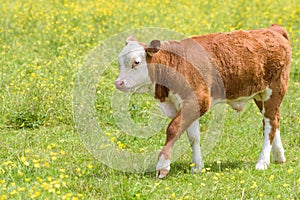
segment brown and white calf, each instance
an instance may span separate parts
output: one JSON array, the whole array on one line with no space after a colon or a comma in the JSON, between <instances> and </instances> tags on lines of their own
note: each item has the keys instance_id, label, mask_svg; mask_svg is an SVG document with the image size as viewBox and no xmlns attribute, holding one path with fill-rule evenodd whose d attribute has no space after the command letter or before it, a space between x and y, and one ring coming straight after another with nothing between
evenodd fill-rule
<instances>
[{"instance_id":1,"label":"brown and white calf","mask_svg":"<svg viewBox=\"0 0 300 200\"><path fill-rule=\"evenodd\" d=\"M263 115L264 141L261 153L255 168L261 170L267 169L270 162L270 153L272 148L274 161L280 163L286 161L280 135L279 125L280 115L280 105L287 90L291 59L291 49L288 34L285 29L277 25L273 25L264 29L245 31L236 31L225 33L219 33L193 37L179 41L164 41L154 40L148 45L135 41L133 37L129 37L124 48L118 58L120 73L115 83L117 89L122 91L143 92L150 92L158 99L161 110L172 119L166 130L166 142L158 157L157 174L159 178L166 176L170 169L171 154L173 145L183 132L187 130L193 153L192 161L195 165L193 170L200 170L204 167L200 147L200 135L198 118L205 114L215 103L229 103L235 110L240 111L248 100L253 99Z\"/></svg>"}]
</instances>

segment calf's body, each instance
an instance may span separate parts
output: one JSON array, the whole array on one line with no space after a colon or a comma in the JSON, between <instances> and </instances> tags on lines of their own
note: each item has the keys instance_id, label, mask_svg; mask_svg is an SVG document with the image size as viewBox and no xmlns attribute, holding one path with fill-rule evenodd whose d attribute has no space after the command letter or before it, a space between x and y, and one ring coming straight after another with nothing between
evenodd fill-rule
<instances>
[{"instance_id":1,"label":"calf's body","mask_svg":"<svg viewBox=\"0 0 300 200\"><path fill-rule=\"evenodd\" d=\"M207 112L212 105L219 103L229 103L235 110L240 111L249 99L253 99L263 115L264 133L264 144L256 166L260 170L267 169L270 162L270 151L273 150L273 157L276 162L285 162L284 151L280 138L279 123L280 113L279 108L287 89L291 58L291 51L288 34L283 28L277 25L273 25L269 28L249 31L237 31L199 36L177 41L163 41L154 40L148 45L139 43L132 38L128 39L127 44L119 56L120 74L115 83L117 88L123 91L136 91L149 92L149 85L154 85L154 95L159 101L160 106L163 112L172 119L166 131L166 142L159 155L157 167L157 176L162 178L169 172L172 148L174 144L183 132L187 130L193 153L194 171L202 169L203 165L200 147L200 135L198 118Z\"/></svg>"}]
</instances>

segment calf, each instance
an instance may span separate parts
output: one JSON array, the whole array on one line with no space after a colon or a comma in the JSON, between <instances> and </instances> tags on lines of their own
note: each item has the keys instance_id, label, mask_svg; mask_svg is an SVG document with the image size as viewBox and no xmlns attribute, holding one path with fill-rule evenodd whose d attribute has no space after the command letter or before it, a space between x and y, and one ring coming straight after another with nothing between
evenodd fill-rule
<instances>
[{"instance_id":1,"label":"calf","mask_svg":"<svg viewBox=\"0 0 300 200\"><path fill-rule=\"evenodd\" d=\"M232 106L235 110L240 111L248 100L253 99L263 115L264 139L262 150L255 168L259 170L266 170L270 162L270 153L272 148L274 161L280 163L286 162L280 135L279 127L280 113L279 108L287 89L291 58L291 49L288 34L285 29L277 25L273 25L268 28L248 31L236 31L225 33L219 33L193 37L179 41L164 41L154 40L148 45L135 41L134 37L129 37L124 48L118 58L120 70L119 78L115 81L116 88L122 91L143 92L151 92L158 101L161 109L172 120L166 129L166 142L158 156L157 177L162 178L166 176L170 169L171 154L173 145L183 132L187 130L188 136L191 143L193 155L192 161L195 165L192 171L200 171L204 165L202 159L200 144L199 118L209 110L212 105L224 102Z\"/></svg>"}]
</instances>

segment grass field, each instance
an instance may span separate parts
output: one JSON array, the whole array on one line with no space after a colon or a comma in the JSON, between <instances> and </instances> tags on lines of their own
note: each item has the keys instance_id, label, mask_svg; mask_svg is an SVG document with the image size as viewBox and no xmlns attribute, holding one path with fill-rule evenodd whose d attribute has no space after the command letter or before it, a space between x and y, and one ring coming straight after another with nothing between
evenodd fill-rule
<instances>
[{"instance_id":1,"label":"grass field","mask_svg":"<svg viewBox=\"0 0 300 200\"><path fill-rule=\"evenodd\" d=\"M163 1L105 1L31 0L27 1L17 0L6 1L0 0L0 199L166 199L300 199L300 22L300 0L273 1L269 0L240 1L232 0L227 1L203 0L196 2L185 0ZM206 169L197 174L191 174L191 150L171 164L171 172L165 180L155 180L155 172L130 173L114 170L103 164L88 152L81 141L73 119L72 100L75 82L79 68L84 65L85 58L101 42L120 32L146 27L155 27L171 29L187 36L241 29L252 29L266 27L274 23L284 26L289 31L293 52L293 56L289 89L281 110L281 135L286 152L287 162L281 165L272 163L267 171L255 171L254 167L263 144L261 116L254 104L249 102L245 110L239 116L228 107L222 133L216 147L204 158ZM147 140L128 136L118 128L113 117L114 113L111 107L111 99L114 89L113 82L119 72L114 61L111 67L105 72L97 89L97 99L95 106L101 118L99 125L103 129L108 140L122 151L127 150L138 152L162 147L165 137L163 131ZM150 110L156 102L148 96L134 96L128 108L133 119L137 122L147 124ZM201 131L205 132L209 123L210 113L201 119Z\"/></svg>"}]
</instances>

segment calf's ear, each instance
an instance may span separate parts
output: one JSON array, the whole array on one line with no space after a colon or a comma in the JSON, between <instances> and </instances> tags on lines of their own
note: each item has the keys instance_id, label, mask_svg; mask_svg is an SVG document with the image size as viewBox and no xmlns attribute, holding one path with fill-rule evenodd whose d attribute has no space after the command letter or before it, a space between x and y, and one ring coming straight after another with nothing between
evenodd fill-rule
<instances>
[{"instance_id":1,"label":"calf's ear","mask_svg":"<svg viewBox=\"0 0 300 200\"><path fill-rule=\"evenodd\" d=\"M135 36L129 36L126 40L125 46L126 45L130 42L128 41L136 41L134 37Z\"/></svg>"},{"instance_id":2,"label":"calf's ear","mask_svg":"<svg viewBox=\"0 0 300 200\"><path fill-rule=\"evenodd\" d=\"M145 47L145 50L148 55L151 56L156 53L160 50L161 41L159 40L152 40L149 45Z\"/></svg>"}]
</instances>

